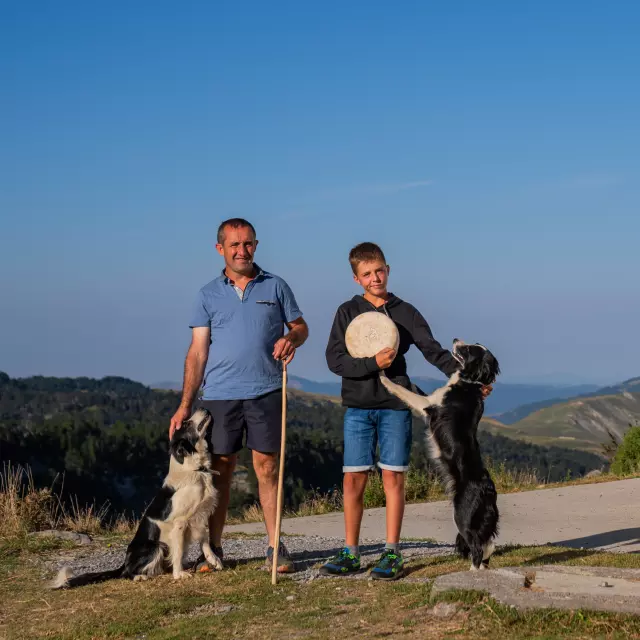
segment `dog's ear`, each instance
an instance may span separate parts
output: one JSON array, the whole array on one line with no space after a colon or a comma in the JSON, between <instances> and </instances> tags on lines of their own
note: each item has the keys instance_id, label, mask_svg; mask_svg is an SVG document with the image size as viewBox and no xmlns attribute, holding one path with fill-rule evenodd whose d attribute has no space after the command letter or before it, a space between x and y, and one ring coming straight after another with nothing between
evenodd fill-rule
<instances>
[{"instance_id":1,"label":"dog's ear","mask_svg":"<svg viewBox=\"0 0 640 640\"><path fill-rule=\"evenodd\" d=\"M171 455L175 458L178 463L182 465L185 457L188 453L185 446L185 442L183 439L179 439L171 443L170 450Z\"/></svg>"},{"instance_id":2,"label":"dog's ear","mask_svg":"<svg viewBox=\"0 0 640 640\"><path fill-rule=\"evenodd\" d=\"M475 381L479 381L482 375L483 360L474 350L470 349L465 359L463 368L461 372L463 377L469 380Z\"/></svg>"},{"instance_id":3,"label":"dog's ear","mask_svg":"<svg viewBox=\"0 0 640 640\"><path fill-rule=\"evenodd\" d=\"M187 437L181 436L172 440L170 447L170 453L176 460L179 464L183 464L186 457L194 453L195 449L193 445Z\"/></svg>"},{"instance_id":4,"label":"dog's ear","mask_svg":"<svg viewBox=\"0 0 640 640\"><path fill-rule=\"evenodd\" d=\"M491 353L487 351L484 356L483 361L481 381L487 385L493 384L500 373L500 369L498 361Z\"/></svg>"}]
</instances>

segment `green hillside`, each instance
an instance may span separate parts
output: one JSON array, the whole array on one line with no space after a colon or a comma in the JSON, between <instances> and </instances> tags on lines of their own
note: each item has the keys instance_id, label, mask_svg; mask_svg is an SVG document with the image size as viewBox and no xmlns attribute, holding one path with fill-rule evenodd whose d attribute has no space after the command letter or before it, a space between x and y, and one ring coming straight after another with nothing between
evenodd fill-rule
<instances>
[{"instance_id":1,"label":"green hillside","mask_svg":"<svg viewBox=\"0 0 640 640\"><path fill-rule=\"evenodd\" d=\"M514 424L529 415L535 412L550 406L563 403L569 400L573 400L603 396L608 396L622 394L626 392L632 393L640 393L640 377L635 377L615 385L599 388L594 390L578 392L570 394L555 395L551 397L534 402L521 403L516 407L500 413L485 411L503 424ZM494 394L492 394L489 399L491 399Z\"/></svg>"},{"instance_id":2,"label":"green hillside","mask_svg":"<svg viewBox=\"0 0 640 640\"><path fill-rule=\"evenodd\" d=\"M578 397L537 410L512 424L504 424L494 419L484 419L482 425L487 432L546 446L555 445L600 453L602 449L602 444L608 441L608 431L621 440L629 426L640 422L640 392L634 391L639 387L635 384L633 392L625 389L618 393L607 395L591 395Z\"/></svg>"}]
</instances>

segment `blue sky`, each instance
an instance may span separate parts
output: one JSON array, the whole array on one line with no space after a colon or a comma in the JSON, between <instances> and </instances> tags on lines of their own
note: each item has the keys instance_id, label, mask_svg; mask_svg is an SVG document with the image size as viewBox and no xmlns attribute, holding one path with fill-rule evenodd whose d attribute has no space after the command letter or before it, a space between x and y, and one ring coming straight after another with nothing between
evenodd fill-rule
<instances>
[{"instance_id":1,"label":"blue sky","mask_svg":"<svg viewBox=\"0 0 640 640\"><path fill-rule=\"evenodd\" d=\"M311 338L298 355L292 372L311 378L330 379L322 353L336 306L356 293L346 258L351 245L367 239L381 243L392 267L391 290L419 307L444 345L456 336L488 345L501 360L505 380L610 382L640 374L639 297L640 174L640 7L639 3L383 2L135 2L4 3L0 23L0 217L0 368L12 375L124 375L147 382L179 378L188 341L188 311L198 288L217 275L222 265L212 246L218 222L235 214L251 219L259 231L258 262L289 281L311 327ZM416 355L410 360L413 374L438 373Z\"/></svg>"}]
</instances>

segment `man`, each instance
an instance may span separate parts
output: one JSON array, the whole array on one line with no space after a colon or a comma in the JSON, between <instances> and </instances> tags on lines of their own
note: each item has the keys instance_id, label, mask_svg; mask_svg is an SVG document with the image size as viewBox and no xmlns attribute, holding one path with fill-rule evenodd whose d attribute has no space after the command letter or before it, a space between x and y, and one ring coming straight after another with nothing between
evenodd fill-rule
<instances>
[{"instance_id":1,"label":"man","mask_svg":"<svg viewBox=\"0 0 640 640\"><path fill-rule=\"evenodd\" d=\"M223 222L218 229L216 249L226 262L222 274L201 289L197 298L191 322L192 340L185 361L182 401L170 424L170 437L191 414L199 388L203 385L203 397L200 404L213 414L212 441L213 467L220 475L213 478L219 493L219 504L210 521L211 544L215 553L222 559L221 537L226 517L234 468L246 432L246 446L251 450L269 542L266 563L271 568L275 533L278 462L281 436L282 362L289 363L308 336L308 329L291 290L284 280L261 269L253 260L258 244L254 227L245 219L235 218ZM278 572L293 571L293 561L282 543L279 550ZM211 571L203 557L198 564L198 571ZM289 331L284 335L285 324Z\"/></svg>"}]
</instances>

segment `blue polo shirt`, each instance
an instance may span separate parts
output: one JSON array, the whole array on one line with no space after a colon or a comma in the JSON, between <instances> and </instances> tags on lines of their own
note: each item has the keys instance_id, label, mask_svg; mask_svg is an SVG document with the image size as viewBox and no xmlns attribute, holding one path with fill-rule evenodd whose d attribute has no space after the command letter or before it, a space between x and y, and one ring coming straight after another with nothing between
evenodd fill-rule
<instances>
[{"instance_id":1,"label":"blue polo shirt","mask_svg":"<svg viewBox=\"0 0 640 640\"><path fill-rule=\"evenodd\" d=\"M291 289L283 279L267 272L254 265L258 273L254 279L248 283L243 294L226 276L223 269L222 275L204 286L199 292L192 314L190 327L209 327L211 331L211 341L203 384L204 400L221 400L252 399L280 388L282 384L282 364L274 360L272 353L275 342L284 335L285 323L298 319L302 315Z\"/></svg>"}]
</instances>

